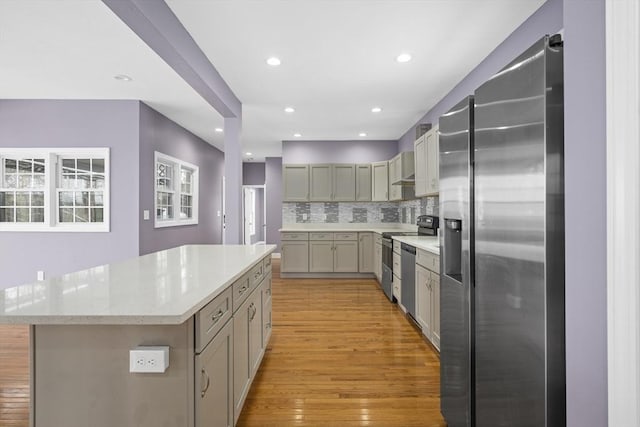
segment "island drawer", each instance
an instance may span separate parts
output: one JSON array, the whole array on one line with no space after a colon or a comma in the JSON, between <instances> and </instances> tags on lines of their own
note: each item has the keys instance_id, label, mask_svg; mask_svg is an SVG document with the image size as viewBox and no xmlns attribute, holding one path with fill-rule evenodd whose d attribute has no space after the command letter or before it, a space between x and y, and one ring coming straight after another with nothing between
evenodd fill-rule
<instances>
[{"instance_id":1,"label":"island drawer","mask_svg":"<svg viewBox=\"0 0 640 427\"><path fill-rule=\"evenodd\" d=\"M305 232L282 232L281 235L281 240L302 240L306 241L309 237L309 233Z\"/></svg>"},{"instance_id":2,"label":"island drawer","mask_svg":"<svg viewBox=\"0 0 640 427\"><path fill-rule=\"evenodd\" d=\"M329 232L313 232L309 234L309 240L326 240L331 241L335 238L334 237L333 233Z\"/></svg>"},{"instance_id":3,"label":"island drawer","mask_svg":"<svg viewBox=\"0 0 640 427\"><path fill-rule=\"evenodd\" d=\"M233 304L233 311L235 312L247 298L251 292L250 291L249 273L244 275L232 285L233 293L233 298L232 296Z\"/></svg>"},{"instance_id":4,"label":"island drawer","mask_svg":"<svg viewBox=\"0 0 640 427\"><path fill-rule=\"evenodd\" d=\"M267 274L272 271L272 256L270 255L263 259L264 273Z\"/></svg>"},{"instance_id":5,"label":"island drawer","mask_svg":"<svg viewBox=\"0 0 640 427\"><path fill-rule=\"evenodd\" d=\"M251 269L248 274L249 278L249 287L253 289L261 282L264 276L264 269L263 262L259 262L253 267Z\"/></svg>"},{"instance_id":6,"label":"island drawer","mask_svg":"<svg viewBox=\"0 0 640 427\"><path fill-rule=\"evenodd\" d=\"M195 335L196 343L196 353L202 352L207 345L232 316L232 288L230 287L215 298L199 311L195 315L195 325L196 331Z\"/></svg>"},{"instance_id":7,"label":"island drawer","mask_svg":"<svg viewBox=\"0 0 640 427\"><path fill-rule=\"evenodd\" d=\"M357 233L355 232L342 232L338 233L334 233L334 240L341 241L356 241L357 239Z\"/></svg>"},{"instance_id":8,"label":"island drawer","mask_svg":"<svg viewBox=\"0 0 640 427\"><path fill-rule=\"evenodd\" d=\"M423 250L417 248L416 255L416 263L436 273L440 273L439 256L430 252Z\"/></svg>"}]
</instances>

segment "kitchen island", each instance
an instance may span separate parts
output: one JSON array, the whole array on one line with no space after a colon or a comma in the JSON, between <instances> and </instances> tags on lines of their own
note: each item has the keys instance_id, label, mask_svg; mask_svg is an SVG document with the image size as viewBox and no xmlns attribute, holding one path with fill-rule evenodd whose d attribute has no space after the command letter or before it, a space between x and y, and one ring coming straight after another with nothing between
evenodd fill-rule
<instances>
[{"instance_id":1,"label":"kitchen island","mask_svg":"<svg viewBox=\"0 0 640 427\"><path fill-rule=\"evenodd\" d=\"M271 331L271 255L275 245L188 245L35 283L7 289L0 292L0 324L31 324L31 425L36 427L113 426L206 426L233 425L238 417L250 386L264 353ZM130 373L130 351L139 346L169 346L169 367L162 373Z\"/></svg>"}]
</instances>

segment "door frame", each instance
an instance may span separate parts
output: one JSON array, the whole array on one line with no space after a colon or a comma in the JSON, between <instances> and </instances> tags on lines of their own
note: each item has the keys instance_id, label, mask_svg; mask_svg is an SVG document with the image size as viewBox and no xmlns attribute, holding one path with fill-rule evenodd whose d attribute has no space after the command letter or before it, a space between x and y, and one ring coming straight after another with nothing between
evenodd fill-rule
<instances>
[{"instance_id":1,"label":"door frame","mask_svg":"<svg viewBox=\"0 0 640 427\"><path fill-rule=\"evenodd\" d=\"M242 241L244 245L245 243L245 215L245 202L244 191L246 188L261 189L263 190L263 218L262 231L264 239L263 240L266 244L266 184L261 185L242 185L242 211L241 209L242 217Z\"/></svg>"},{"instance_id":2,"label":"door frame","mask_svg":"<svg viewBox=\"0 0 640 427\"><path fill-rule=\"evenodd\" d=\"M606 141L607 163L607 336L608 376L608 420L610 426L640 426L640 279L640 190L640 175L638 168L640 161L640 125L638 121L640 110L640 7L637 0L606 0L606 112L607 134Z\"/></svg>"}]
</instances>

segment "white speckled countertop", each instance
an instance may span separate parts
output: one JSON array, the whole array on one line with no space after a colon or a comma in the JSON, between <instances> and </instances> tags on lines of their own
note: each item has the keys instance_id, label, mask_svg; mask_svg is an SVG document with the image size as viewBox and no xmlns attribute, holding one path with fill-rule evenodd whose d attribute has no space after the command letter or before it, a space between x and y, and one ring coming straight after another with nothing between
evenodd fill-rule
<instances>
[{"instance_id":1,"label":"white speckled countertop","mask_svg":"<svg viewBox=\"0 0 640 427\"><path fill-rule=\"evenodd\" d=\"M421 249L431 252L438 255L440 254L440 249L437 237L425 236L392 236L393 240L397 240L415 247Z\"/></svg>"},{"instance_id":2,"label":"white speckled countertop","mask_svg":"<svg viewBox=\"0 0 640 427\"><path fill-rule=\"evenodd\" d=\"M0 324L182 324L229 286L257 262L274 251L276 245L187 245L178 248L162 251L116 263L97 267L31 284L0 290Z\"/></svg>"}]
</instances>

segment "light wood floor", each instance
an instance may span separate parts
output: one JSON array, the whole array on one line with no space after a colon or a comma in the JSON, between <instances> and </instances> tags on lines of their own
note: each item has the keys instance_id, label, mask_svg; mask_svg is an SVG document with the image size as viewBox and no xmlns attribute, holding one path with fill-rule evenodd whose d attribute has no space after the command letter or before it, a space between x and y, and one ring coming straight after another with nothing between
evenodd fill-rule
<instances>
[{"instance_id":1,"label":"light wood floor","mask_svg":"<svg viewBox=\"0 0 640 427\"><path fill-rule=\"evenodd\" d=\"M264 359L245 404L237 426L385 426L408 426L442 427L446 426L439 412L439 360L437 355L394 305L388 302L374 280L357 280L279 279L277 259L274 263L273 301L273 334ZM28 349L28 327L0 326L0 427L27 427L29 398Z\"/></svg>"}]
</instances>

